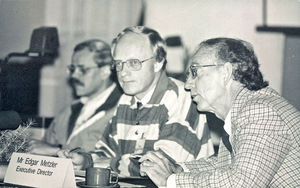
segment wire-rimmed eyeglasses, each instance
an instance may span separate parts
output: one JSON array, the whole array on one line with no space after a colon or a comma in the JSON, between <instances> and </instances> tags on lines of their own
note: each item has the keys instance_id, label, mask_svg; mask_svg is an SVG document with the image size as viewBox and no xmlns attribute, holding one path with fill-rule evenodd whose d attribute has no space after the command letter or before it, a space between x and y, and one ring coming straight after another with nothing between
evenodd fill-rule
<instances>
[{"instance_id":1,"label":"wire-rimmed eyeglasses","mask_svg":"<svg viewBox=\"0 0 300 188\"><path fill-rule=\"evenodd\" d=\"M110 65L110 63L101 63L103 64L99 64L95 66L85 67L82 65L77 65L71 64L67 66L67 71L68 69L69 74L73 74L77 68L78 70L82 75L86 74L89 70L97 68L100 68L106 65Z\"/></svg>"},{"instance_id":2,"label":"wire-rimmed eyeglasses","mask_svg":"<svg viewBox=\"0 0 300 188\"><path fill-rule=\"evenodd\" d=\"M198 69L206 67L213 67L218 66L222 66L225 64L214 64L206 65L192 64L192 66L191 64L189 68L188 75L187 74L188 78L190 74L193 80L194 79L198 76Z\"/></svg>"},{"instance_id":3,"label":"wire-rimmed eyeglasses","mask_svg":"<svg viewBox=\"0 0 300 188\"><path fill-rule=\"evenodd\" d=\"M134 59L129 59L125 61L118 60L114 60L113 63L113 69L114 67L117 72L119 72L123 70L124 63L125 64L126 64L129 69L129 70L136 71L140 70L142 66L142 62L143 63L155 57L156 56L153 56L149 58L144 60Z\"/></svg>"}]
</instances>

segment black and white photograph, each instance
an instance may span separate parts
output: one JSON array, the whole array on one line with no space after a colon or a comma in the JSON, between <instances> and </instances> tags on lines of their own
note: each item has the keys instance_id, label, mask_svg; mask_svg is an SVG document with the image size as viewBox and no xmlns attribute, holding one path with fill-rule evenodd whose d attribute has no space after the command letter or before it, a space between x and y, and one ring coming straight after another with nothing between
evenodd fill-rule
<instances>
[{"instance_id":1,"label":"black and white photograph","mask_svg":"<svg viewBox=\"0 0 300 188\"><path fill-rule=\"evenodd\" d=\"M108 0L0 0L0 187L7 188L166 188L198 188L202 187L229 188L251 187L272 188L296 188L300 186L300 0Z\"/></svg>"}]
</instances>

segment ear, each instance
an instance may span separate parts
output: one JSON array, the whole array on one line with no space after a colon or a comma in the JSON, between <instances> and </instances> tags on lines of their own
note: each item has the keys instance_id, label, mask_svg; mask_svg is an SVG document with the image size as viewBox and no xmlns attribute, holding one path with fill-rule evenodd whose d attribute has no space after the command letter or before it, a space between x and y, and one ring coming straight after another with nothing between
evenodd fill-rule
<instances>
[{"instance_id":1,"label":"ear","mask_svg":"<svg viewBox=\"0 0 300 188\"><path fill-rule=\"evenodd\" d=\"M158 72L162 69L164 61L166 60L164 58L159 62L156 61L154 64L154 72Z\"/></svg>"},{"instance_id":2,"label":"ear","mask_svg":"<svg viewBox=\"0 0 300 188\"><path fill-rule=\"evenodd\" d=\"M225 86L232 80L232 76L233 68L231 63L227 62L222 66L224 67L223 71L224 69L223 76L223 81Z\"/></svg>"}]
</instances>

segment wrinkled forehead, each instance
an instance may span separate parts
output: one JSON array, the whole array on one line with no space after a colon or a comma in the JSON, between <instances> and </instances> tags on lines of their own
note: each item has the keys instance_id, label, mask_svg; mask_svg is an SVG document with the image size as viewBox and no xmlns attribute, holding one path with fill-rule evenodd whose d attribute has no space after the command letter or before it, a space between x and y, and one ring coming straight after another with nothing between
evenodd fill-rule
<instances>
[{"instance_id":1,"label":"wrinkled forehead","mask_svg":"<svg viewBox=\"0 0 300 188\"><path fill-rule=\"evenodd\" d=\"M207 48L201 47L203 48L198 48L193 54L190 59L189 64L190 65L197 64L202 65L206 65L217 64L218 60L219 61L216 55L216 50L212 48Z\"/></svg>"},{"instance_id":2,"label":"wrinkled forehead","mask_svg":"<svg viewBox=\"0 0 300 188\"><path fill-rule=\"evenodd\" d=\"M94 55L95 52L91 51L87 48L85 48L79 51L74 52L72 56L72 64L85 65L89 64L93 64L95 63L93 59Z\"/></svg>"}]
</instances>

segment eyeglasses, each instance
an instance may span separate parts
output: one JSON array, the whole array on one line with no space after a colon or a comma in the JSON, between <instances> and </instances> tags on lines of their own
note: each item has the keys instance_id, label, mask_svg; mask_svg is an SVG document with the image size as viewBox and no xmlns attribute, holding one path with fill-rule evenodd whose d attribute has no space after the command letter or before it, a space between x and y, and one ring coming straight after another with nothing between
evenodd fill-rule
<instances>
[{"instance_id":1,"label":"eyeglasses","mask_svg":"<svg viewBox=\"0 0 300 188\"><path fill-rule=\"evenodd\" d=\"M89 70L97 68L100 68L106 65L110 65L110 63L103 63L96 66L86 67L85 67L81 65L77 65L71 64L67 66L67 69L69 74L73 74L77 68L82 75L86 74Z\"/></svg>"},{"instance_id":2,"label":"eyeglasses","mask_svg":"<svg viewBox=\"0 0 300 188\"><path fill-rule=\"evenodd\" d=\"M223 66L224 64L208 65L202 65L194 64L189 67L190 71L188 71L188 76L187 74L188 78L191 72L192 79L194 79L198 76L197 71L198 73L198 69L206 67L212 67L219 66Z\"/></svg>"},{"instance_id":3,"label":"eyeglasses","mask_svg":"<svg viewBox=\"0 0 300 188\"><path fill-rule=\"evenodd\" d=\"M124 63L126 63L126 64L129 69L129 70L136 71L140 70L142 66L142 63L151 59L155 57L154 56L152 57L151 57L147 59L143 60L135 59L129 59L125 61L118 60L114 60L113 63L113 68L115 68L117 72L119 72L123 70Z\"/></svg>"}]
</instances>

